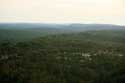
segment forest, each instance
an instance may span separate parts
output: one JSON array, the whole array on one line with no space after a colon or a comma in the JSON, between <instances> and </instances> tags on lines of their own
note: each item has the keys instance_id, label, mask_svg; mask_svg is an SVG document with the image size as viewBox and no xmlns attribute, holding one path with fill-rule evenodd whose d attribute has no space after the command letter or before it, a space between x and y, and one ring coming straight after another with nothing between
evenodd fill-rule
<instances>
[{"instance_id":1,"label":"forest","mask_svg":"<svg viewBox=\"0 0 125 83\"><path fill-rule=\"evenodd\" d=\"M33 38L29 41L18 41L18 38L16 38L18 42L13 42L10 40L3 41L3 39L0 43L0 83L125 83L125 30L92 30L88 31L83 31L75 33L72 33L50 34L39 37Z\"/></svg>"}]
</instances>

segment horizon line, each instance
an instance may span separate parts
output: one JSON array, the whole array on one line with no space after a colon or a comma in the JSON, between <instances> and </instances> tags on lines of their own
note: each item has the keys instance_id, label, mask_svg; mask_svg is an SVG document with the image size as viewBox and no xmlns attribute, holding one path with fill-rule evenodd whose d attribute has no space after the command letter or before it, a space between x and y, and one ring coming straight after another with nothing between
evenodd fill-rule
<instances>
[{"instance_id":1,"label":"horizon line","mask_svg":"<svg viewBox=\"0 0 125 83\"><path fill-rule=\"evenodd\" d=\"M15 23L22 24L20 23L29 24L89 24L87 25L91 24L95 24L100 25L98 24L103 25L112 25L121 26L125 26L125 24L120 24L106 23L93 23L95 22L90 23L76 22L0 22L0 24L5 24L3 23L7 24L5 23L12 24L17 24Z\"/></svg>"}]
</instances>

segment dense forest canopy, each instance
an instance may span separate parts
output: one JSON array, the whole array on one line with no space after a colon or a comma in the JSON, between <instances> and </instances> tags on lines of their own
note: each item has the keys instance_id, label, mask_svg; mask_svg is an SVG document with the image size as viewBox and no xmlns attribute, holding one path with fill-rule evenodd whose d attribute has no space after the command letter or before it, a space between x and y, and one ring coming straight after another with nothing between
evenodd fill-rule
<instances>
[{"instance_id":1,"label":"dense forest canopy","mask_svg":"<svg viewBox=\"0 0 125 83\"><path fill-rule=\"evenodd\" d=\"M93 24L88 30L82 29L83 25L73 25L74 24L68 25L56 25L59 26L63 26L64 28L45 28L44 24L44 28L40 28L41 26L37 28L30 28L27 26L29 28L18 28L19 25L13 25L17 27L10 28L9 27L13 26L9 24L9 26L6 28L2 28L5 27L5 25L0 25L0 31L0 82L3 83L125 83L125 30L123 26L105 25L112 28L107 28L99 29L98 28L104 25L96 25L97 26L99 27L93 30L92 26L95 27ZM84 25L86 28L88 25ZM70 27L69 29L65 29L68 27ZM21 27L24 25L20 25ZM77 28L73 27L78 27L78 30Z\"/></svg>"}]
</instances>

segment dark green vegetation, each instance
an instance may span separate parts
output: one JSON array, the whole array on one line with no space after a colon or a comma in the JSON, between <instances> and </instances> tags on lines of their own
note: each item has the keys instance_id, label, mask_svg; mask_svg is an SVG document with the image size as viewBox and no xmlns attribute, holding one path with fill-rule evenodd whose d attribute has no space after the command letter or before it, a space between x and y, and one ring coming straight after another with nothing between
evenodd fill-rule
<instances>
[{"instance_id":1,"label":"dark green vegetation","mask_svg":"<svg viewBox=\"0 0 125 83\"><path fill-rule=\"evenodd\" d=\"M50 34L55 34L57 30L58 33L58 30L54 29L55 30L47 29L39 29L35 30L34 28L32 29L0 29L0 42L7 41L8 41L8 40L12 42L27 41L31 40L31 39L43 36Z\"/></svg>"},{"instance_id":2,"label":"dark green vegetation","mask_svg":"<svg viewBox=\"0 0 125 83\"><path fill-rule=\"evenodd\" d=\"M62 33L66 31L65 30L61 30L57 28L48 27L46 26L48 25L44 26L37 24L0 24L0 42L8 41L9 40L11 42L27 41L32 40L34 38L35 38L47 35L52 34Z\"/></svg>"},{"instance_id":3,"label":"dark green vegetation","mask_svg":"<svg viewBox=\"0 0 125 83\"><path fill-rule=\"evenodd\" d=\"M12 42L27 41L32 40L32 39L48 35L57 34L59 34L66 33L66 34L86 31L91 30L113 30L111 29L115 30L113 29L118 30L116 29L120 30L125 29L125 27L123 26L110 25L102 24L48 24L32 23L33 24L29 23L0 23L0 42L8 41L8 40Z\"/></svg>"},{"instance_id":4,"label":"dark green vegetation","mask_svg":"<svg viewBox=\"0 0 125 83\"><path fill-rule=\"evenodd\" d=\"M98 31L89 31L76 33L62 34L45 35L39 38L32 39L32 41L16 42L11 42L7 41L0 44L0 83L125 83L125 30L100 30Z\"/></svg>"}]
</instances>

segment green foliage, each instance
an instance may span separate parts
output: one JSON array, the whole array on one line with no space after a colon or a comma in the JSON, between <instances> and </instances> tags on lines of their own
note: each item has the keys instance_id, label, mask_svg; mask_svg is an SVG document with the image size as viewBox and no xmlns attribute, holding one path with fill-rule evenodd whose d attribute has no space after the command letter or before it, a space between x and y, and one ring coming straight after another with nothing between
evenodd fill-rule
<instances>
[{"instance_id":1,"label":"green foliage","mask_svg":"<svg viewBox=\"0 0 125 83\"><path fill-rule=\"evenodd\" d=\"M26 42L21 42L15 43L5 42L0 44L0 83L124 83L125 81L125 38L124 34L125 31L117 30L106 31L102 30L104 31L89 31L78 33L54 35L50 35L46 36Z\"/></svg>"}]
</instances>

